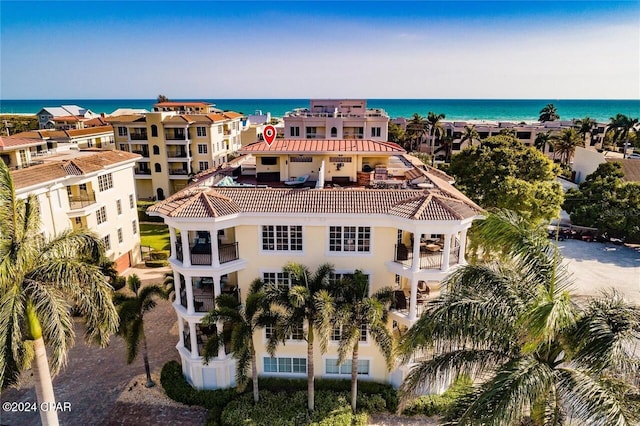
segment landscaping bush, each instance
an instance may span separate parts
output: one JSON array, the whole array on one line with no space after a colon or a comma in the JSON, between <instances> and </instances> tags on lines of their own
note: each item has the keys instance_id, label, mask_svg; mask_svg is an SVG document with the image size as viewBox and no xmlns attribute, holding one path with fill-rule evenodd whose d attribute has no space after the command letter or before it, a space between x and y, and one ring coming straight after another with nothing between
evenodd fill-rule
<instances>
[{"instance_id":1,"label":"landscaping bush","mask_svg":"<svg viewBox=\"0 0 640 426\"><path fill-rule=\"evenodd\" d=\"M145 266L152 268L154 268L168 266L168 261L164 260L146 260L145 262Z\"/></svg>"},{"instance_id":2,"label":"landscaping bush","mask_svg":"<svg viewBox=\"0 0 640 426\"><path fill-rule=\"evenodd\" d=\"M112 285L115 291L119 290L125 287L126 283L126 278L122 276L117 276L115 280L113 281Z\"/></svg>"},{"instance_id":3,"label":"landscaping bush","mask_svg":"<svg viewBox=\"0 0 640 426\"><path fill-rule=\"evenodd\" d=\"M263 426L279 425L286 426L310 425L319 426L338 426L367 425L368 416L364 413L352 415L350 405L350 397L348 392L340 392L322 391L316 392L315 409L311 415L307 410L307 391L285 392L274 393L266 390L261 390L259 403L254 406L252 394L248 393L229 403L223 411L221 419L222 424L230 426Z\"/></svg>"},{"instance_id":4,"label":"landscaping bush","mask_svg":"<svg viewBox=\"0 0 640 426\"><path fill-rule=\"evenodd\" d=\"M146 213L146 209L156 203L151 201L137 201L138 218L139 222L163 222L164 220L160 217L154 216L150 216Z\"/></svg>"},{"instance_id":5,"label":"landscaping bush","mask_svg":"<svg viewBox=\"0 0 640 426\"><path fill-rule=\"evenodd\" d=\"M170 255L170 251L168 250L154 250L149 253L149 255L151 260L166 260L168 259Z\"/></svg>"},{"instance_id":6,"label":"landscaping bush","mask_svg":"<svg viewBox=\"0 0 640 426\"><path fill-rule=\"evenodd\" d=\"M418 415L435 416L433 415L446 416L454 407L457 399L467 394L472 389L473 383L471 379L467 376L460 376L447 391L440 395L427 395L419 397L408 403L406 408L404 409L403 414L408 415Z\"/></svg>"}]
</instances>

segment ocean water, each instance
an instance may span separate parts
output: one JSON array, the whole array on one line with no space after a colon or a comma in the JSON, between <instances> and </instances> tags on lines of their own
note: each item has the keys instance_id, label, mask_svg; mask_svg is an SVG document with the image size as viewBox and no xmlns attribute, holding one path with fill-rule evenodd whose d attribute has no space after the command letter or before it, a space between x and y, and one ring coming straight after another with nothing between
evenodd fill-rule
<instances>
[{"instance_id":1,"label":"ocean water","mask_svg":"<svg viewBox=\"0 0 640 426\"><path fill-rule=\"evenodd\" d=\"M368 108L383 108L392 118L401 117L409 117L416 113L426 116L429 111L445 114L447 120L470 120L474 119L514 121L534 121L538 119L539 111L546 105L550 103L554 104L562 120L569 120L588 116L600 122L608 122L609 118L619 113L636 118L640 116L640 100L508 100L486 99L368 99ZM23 113L36 114L42 107L74 104L79 105L98 113L102 112L108 114L119 108L141 108L150 110L156 99L55 99L33 100L0 100L0 113ZM309 106L309 99L180 99L184 101L204 101L215 104L217 108L251 114L257 111L270 112L272 116L282 116L293 109Z\"/></svg>"}]
</instances>

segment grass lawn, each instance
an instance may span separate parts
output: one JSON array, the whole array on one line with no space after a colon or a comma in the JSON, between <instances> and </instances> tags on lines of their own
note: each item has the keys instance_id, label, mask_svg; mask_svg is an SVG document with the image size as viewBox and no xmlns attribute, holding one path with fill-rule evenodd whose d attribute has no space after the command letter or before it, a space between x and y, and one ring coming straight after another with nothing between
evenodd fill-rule
<instances>
[{"instance_id":1,"label":"grass lawn","mask_svg":"<svg viewBox=\"0 0 640 426\"><path fill-rule=\"evenodd\" d=\"M164 224L154 224L140 223L140 238L142 246L149 246L156 250L170 250L170 239L168 226Z\"/></svg>"}]
</instances>

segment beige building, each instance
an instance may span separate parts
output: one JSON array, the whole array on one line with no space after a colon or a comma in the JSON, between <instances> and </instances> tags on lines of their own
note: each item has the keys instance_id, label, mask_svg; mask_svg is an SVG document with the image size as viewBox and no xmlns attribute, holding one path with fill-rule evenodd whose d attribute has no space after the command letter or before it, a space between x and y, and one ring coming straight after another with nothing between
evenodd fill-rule
<instances>
[{"instance_id":1,"label":"beige building","mask_svg":"<svg viewBox=\"0 0 640 426\"><path fill-rule=\"evenodd\" d=\"M132 152L141 155L134 170L137 190L140 199L156 199L161 200L187 186L190 177L204 170L221 165L227 161L229 157L240 149L241 114L217 110L210 104L203 102L163 102L155 105L153 113L125 115L108 118L114 130L116 146L120 150Z\"/></svg>"},{"instance_id":2,"label":"beige building","mask_svg":"<svg viewBox=\"0 0 640 426\"><path fill-rule=\"evenodd\" d=\"M360 269L369 277L372 293L385 286L394 287L396 298L388 323L390 331L407 329L418 319L427 300L439 291L441 281L463 264L467 232L474 219L479 218L482 210L452 186L450 177L421 163L394 144L370 140L352 141L321 140L267 145L262 141L245 147L255 158L257 177L263 177L263 184L258 186L254 176L240 176L229 186L231 178L216 175L202 176L198 183L151 207L148 214L161 216L169 226L172 251L169 259L174 272L176 298L174 306L178 319L179 337L177 346L186 378L197 388L222 388L234 385L235 363L226 344L206 366L201 356L204 343L213 329L201 325L202 318L214 305L214 298L224 292L244 300L251 282L258 277L267 282L288 285L290 280L281 270L287 262L300 262L313 270L327 261L335 267L335 273L330 279L337 280ZM258 374L291 377L305 377L308 368L303 326L271 358L266 351L268 329L259 331L253 340L257 345ZM358 367L361 378L399 384L406 374L406 368L398 367L390 372L367 330L362 330ZM333 330L327 354L315 354L316 373L322 377L350 377L349 361L337 366L337 342L341 330ZM298 183L290 178L315 173L316 184ZM215 329L225 329L220 322Z\"/></svg>"},{"instance_id":3,"label":"beige building","mask_svg":"<svg viewBox=\"0 0 640 426\"><path fill-rule=\"evenodd\" d=\"M355 139L369 139L379 141L388 141L388 124L389 118L385 111L378 108L368 109L366 100L310 100L310 107L297 109L286 114L284 118L284 137L288 139L328 139L332 140Z\"/></svg>"},{"instance_id":4,"label":"beige building","mask_svg":"<svg viewBox=\"0 0 640 426\"><path fill-rule=\"evenodd\" d=\"M128 152L88 150L77 152L70 152L52 157L39 164L13 171L12 175L18 196L25 197L29 194L35 194L40 204L42 230L45 235L53 236L67 229L86 228L96 233L102 240L106 249L106 255L116 263L119 272L140 262L140 243L135 188L132 169L138 156Z\"/></svg>"}]
</instances>

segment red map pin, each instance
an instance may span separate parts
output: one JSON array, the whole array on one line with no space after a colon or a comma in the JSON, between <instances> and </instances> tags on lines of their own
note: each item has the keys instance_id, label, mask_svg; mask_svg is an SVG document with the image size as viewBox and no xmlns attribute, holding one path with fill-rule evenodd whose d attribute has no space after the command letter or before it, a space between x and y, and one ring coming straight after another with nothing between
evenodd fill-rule
<instances>
[{"instance_id":1,"label":"red map pin","mask_svg":"<svg viewBox=\"0 0 640 426\"><path fill-rule=\"evenodd\" d=\"M277 133L275 127L271 125L269 125L264 128L263 133L264 140L266 141L269 146L270 146L275 139Z\"/></svg>"}]
</instances>

